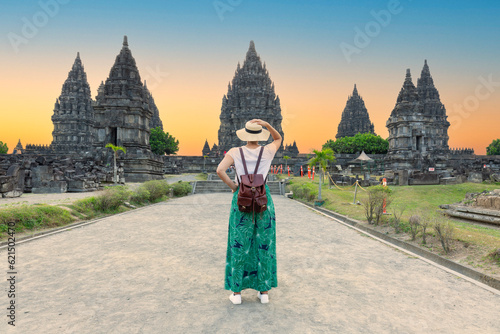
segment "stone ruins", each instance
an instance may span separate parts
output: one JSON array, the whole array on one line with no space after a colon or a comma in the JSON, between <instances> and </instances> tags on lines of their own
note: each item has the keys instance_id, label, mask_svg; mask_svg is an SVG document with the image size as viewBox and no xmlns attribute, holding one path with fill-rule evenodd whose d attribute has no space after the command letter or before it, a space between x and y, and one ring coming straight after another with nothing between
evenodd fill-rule
<instances>
[{"instance_id":1,"label":"stone ruins","mask_svg":"<svg viewBox=\"0 0 500 334\"><path fill-rule=\"evenodd\" d=\"M120 151L119 156L123 164L127 180L136 182L162 178L163 172L163 159L152 153L149 143L150 129L154 127L164 128L158 110L151 93L142 82L136 63L128 46L127 36L125 35L121 51L116 58L106 82L101 82L95 102L92 99L90 89L79 52L63 86L61 94L55 104L52 119L54 125L53 140L50 146L38 145L27 145L25 152L31 154L53 154L62 155L83 154L87 152L95 152L110 143L116 146L123 146L127 151L126 155ZM111 155L111 150L107 149Z\"/></svg>"},{"instance_id":2,"label":"stone ruins","mask_svg":"<svg viewBox=\"0 0 500 334\"><path fill-rule=\"evenodd\" d=\"M125 36L120 50L106 80L102 82L93 101L83 64L78 53L54 107L52 118L54 126L52 143L48 145L27 145L24 149L20 140L11 155L0 155L0 193L4 196L18 196L24 192L92 191L112 182L113 172L113 152L104 146L109 143L126 148L127 154L119 153L119 182L131 181L136 182L162 178L164 173L200 172L214 170L228 149L244 144L235 136L235 131L243 127L249 119L258 118L268 121L283 137L280 99L275 93L275 87L251 40L243 66L238 63L233 80L228 84L228 91L222 100L217 144L210 145L206 139L200 156L158 156L152 153L149 142L150 129L158 127L163 128L158 109L151 93L143 82ZM402 185L415 184L449 184L468 181L500 180L500 156L477 156L471 148L448 148L448 120L426 60L415 87L409 70L386 125L389 131L389 150L387 155L372 156L373 162L367 165L370 171L386 177L389 183ZM358 133L375 133L363 100L354 84L354 89L344 108L336 137L352 136ZM300 174L301 165L307 170L308 154L300 154L295 141L291 145L283 142L272 165L290 165L295 175ZM352 171L352 161L357 155L336 154L336 168L343 173L336 176L340 182L345 182L345 171ZM364 184L370 185L369 172ZM283 156L291 157L285 163Z\"/></svg>"},{"instance_id":3,"label":"stone ruins","mask_svg":"<svg viewBox=\"0 0 500 334\"><path fill-rule=\"evenodd\" d=\"M87 191L99 189L103 183L111 183L113 174L113 151L105 146L109 143L126 148L127 153L119 152L118 166L119 182L123 183L127 181L138 182L163 178L164 170L164 158L152 153L149 143L149 134L152 127L164 128L153 96L142 81L135 61L128 46L126 35L122 47L106 81L101 83L95 102L91 97L91 92L79 52L56 101L52 117L54 126L52 143L48 145L36 145L28 144L24 150L19 140L13 155L0 156L0 192L4 197L20 195L23 191L40 193L46 192Z\"/></svg>"},{"instance_id":4,"label":"stone ruins","mask_svg":"<svg viewBox=\"0 0 500 334\"><path fill-rule=\"evenodd\" d=\"M335 138L349 137L354 136L358 133L371 133L375 134L373 124L370 120L369 115L362 97L358 93L356 85L354 85L354 89L352 95L348 97L346 105L342 113L341 121L338 126L338 131Z\"/></svg>"},{"instance_id":5,"label":"stone ruins","mask_svg":"<svg viewBox=\"0 0 500 334\"><path fill-rule=\"evenodd\" d=\"M0 197L19 197L23 192L44 193L56 193L93 191L103 187L104 183L111 184L113 180L113 172L112 157L108 154L107 149L102 149L92 152L88 152L82 155L60 155L50 152L42 155L38 154L13 154L0 156ZM118 167L119 183L125 183L123 166Z\"/></svg>"}]
</instances>

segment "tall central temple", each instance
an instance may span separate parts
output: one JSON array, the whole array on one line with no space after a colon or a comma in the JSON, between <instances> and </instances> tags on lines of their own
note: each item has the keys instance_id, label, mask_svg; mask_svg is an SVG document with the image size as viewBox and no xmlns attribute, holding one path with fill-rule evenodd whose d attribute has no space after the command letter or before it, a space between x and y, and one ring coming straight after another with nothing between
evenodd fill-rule
<instances>
[{"instance_id":1,"label":"tall central temple","mask_svg":"<svg viewBox=\"0 0 500 334\"><path fill-rule=\"evenodd\" d=\"M255 46L252 40L242 67L238 64L233 81L228 86L228 93L223 97L220 118L221 123L218 133L219 144L218 151L221 156L231 148L236 146L240 146L244 144L236 135L235 131L244 127L247 121L257 118L266 121L272 125L280 134L284 139L284 135L281 127L282 119L280 103L280 99L275 93L274 84L271 80L265 64L262 63L256 51ZM277 155L282 154L283 147L281 147ZM272 141L271 136L268 142Z\"/></svg>"}]
</instances>

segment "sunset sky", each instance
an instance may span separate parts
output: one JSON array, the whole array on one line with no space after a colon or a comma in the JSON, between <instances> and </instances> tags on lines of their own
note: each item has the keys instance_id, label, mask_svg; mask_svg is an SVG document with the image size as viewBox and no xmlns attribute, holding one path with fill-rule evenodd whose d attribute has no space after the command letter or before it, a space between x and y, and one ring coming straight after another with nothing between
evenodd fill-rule
<instances>
[{"instance_id":1,"label":"sunset sky","mask_svg":"<svg viewBox=\"0 0 500 334\"><path fill-rule=\"evenodd\" d=\"M485 154L485 148L500 135L500 5L499 1L423 0L379 1L357 0L278 1L244 0L123 1L24 0L3 2L1 10L0 81L0 141L7 142L10 153L20 138L23 144L51 144L53 126L51 120L54 105L78 51L82 59L94 99L101 81L106 81L125 34L143 80L146 79L158 107L165 129L180 141L179 155L200 155L206 138L211 146L218 141L217 135L222 98L239 62L243 62L250 40L254 41L259 55L266 65L281 101L286 145L296 140L300 152L306 153L319 148L329 139L334 139L342 112L355 83L364 100L377 134L388 138L386 124L404 80L406 69L410 68L415 86L426 58L450 120L449 142L450 148L473 147L477 154Z\"/></svg>"}]
</instances>

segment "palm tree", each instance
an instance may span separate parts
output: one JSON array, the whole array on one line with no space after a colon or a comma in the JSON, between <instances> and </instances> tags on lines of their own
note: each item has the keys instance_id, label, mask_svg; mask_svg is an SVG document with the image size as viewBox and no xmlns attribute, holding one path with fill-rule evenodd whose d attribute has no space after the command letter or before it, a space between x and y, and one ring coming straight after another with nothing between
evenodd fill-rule
<instances>
[{"instance_id":1,"label":"palm tree","mask_svg":"<svg viewBox=\"0 0 500 334\"><path fill-rule=\"evenodd\" d=\"M285 155L286 156L283 156L284 161L285 159L285 171L287 174L287 160L291 159L290 158L290 157Z\"/></svg>"},{"instance_id":2,"label":"palm tree","mask_svg":"<svg viewBox=\"0 0 500 334\"><path fill-rule=\"evenodd\" d=\"M206 158L208 158L208 155L204 155L203 158L204 158L203 171L201 172L206 173L205 162Z\"/></svg>"},{"instance_id":3,"label":"palm tree","mask_svg":"<svg viewBox=\"0 0 500 334\"><path fill-rule=\"evenodd\" d=\"M126 150L125 148L120 146L116 146L110 143L109 143L104 147L109 148L110 148L113 150L114 154L114 171L113 180L115 184L118 182L117 177L117 169L116 160L118 155L118 151L123 151L125 155L126 154Z\"/></svg>"},{"instance_id":4,"label":"palm tree","mask_svg":"<svg viewBox=\"0 0 500 334\"><path fill-rule=\"evenodd\" d=\"M309 166L314 166L319 165L320 172L319 185L318 201L322 201L321 190L322 181L323 177L323 172L326 168L328 164L328 161L335 161L335 158L333 150L329 148L324 148L322 151L314 150L313 151L315 155L309 162Z\"/></svg>"}]
</instances>

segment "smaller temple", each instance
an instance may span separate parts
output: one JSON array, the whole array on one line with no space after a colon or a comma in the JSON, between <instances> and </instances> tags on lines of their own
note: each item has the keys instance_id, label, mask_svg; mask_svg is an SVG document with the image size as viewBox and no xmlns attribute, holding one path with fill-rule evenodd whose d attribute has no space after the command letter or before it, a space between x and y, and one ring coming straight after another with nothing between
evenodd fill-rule
<instances>
[{"instance_id":1,"label":"smaller temple","mask_svg":"<svg viewBox=\"0 0 500 334\"><path fill-rule=\"evenodd\" d=\"M13 153L11 154L22 154L24 153L24 149L21 143L20 138L16 146L13 150Z\"/></svg>"},{"instance_id":2,"label":"smaller temple","mask_svg":"<svg viewBox=\"0 0 500 334\"><path fill-rule=\"evenodd\" d=\"M210 151L209 156L212 157L219 157L221 155L219 149L218 145L217 145L214 143L211 150Z\"/></svg>"},{"instance_id":3,"label":"smaller temple","mask_svg":"<svg viewBox=\"0 0 500 334\"><path fill-rule=\"evenodd\" d=\"M208 156L210 153L210 147L208 143L208 141L207 139L202 150L202 156Z\"/></svg>"},{"instance_id":4,"label":"smaller temple","mask_svg":"<svg viewBox=\"0 0 500 334\"><path fill-rule=\"evenodd\" d=\"M284 156L288 156L292 158L298 157L299 151L297 147L296 142L295 140L292 145L285 145L284 152L283 151Z\"/></svg>"},{"instance_id":5,"label":"smaller temple","mask_svg":"<svg viewBox=\"0 0 500 334\"><path fill-rule=\"evenodd\" d=\"M374 126L369 117L368 111L362 98L358 93L357 88L355 83L352 95L348 99L346 105L343 111L341 121L338 126L338 130L336 138L349 137L355 136L358 133L374 133Z\"/></svg>"},{"instance_id":6,"label":"smaller temple","mask_svg":"<svg viewBox=\"0 0 500 334\"><path fill-rule=\"evenodd\" d=\"M396 104L387 122L387 126L389 133L389 148L386 160L393 170L422 170L432 167L443 168L446 164L447 156L450 152L448 144L448 129L451 124L447 121L446 110L440 99L438 91L434 85L427 62L425 61L420 77L417 82L417 87L413 84L410 69L407 70L403 86L398 96Z\"/></svg>"},{"instance_id":7,"label":"smaller temple","mask_svg":"<svg viewBox=\"0 0 500 334\"><path fill-rule=\"evenodd\" d=\"M94 138L94 111L92 105L91 93L86 74L78 52L76 58L67 78L62 87L61 95L56 100L52 118L54 129L52 133L53 137L51 148L55 153L77 153L84 152L93 146Z\"/></svg>"}]
</instances>

